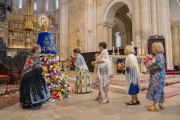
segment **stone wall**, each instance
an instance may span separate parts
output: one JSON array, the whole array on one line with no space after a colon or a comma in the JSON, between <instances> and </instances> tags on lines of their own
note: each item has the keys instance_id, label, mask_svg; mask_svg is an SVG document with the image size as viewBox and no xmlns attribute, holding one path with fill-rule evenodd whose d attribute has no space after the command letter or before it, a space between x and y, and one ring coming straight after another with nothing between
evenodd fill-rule
<instances>
[{"instance_id":1,"label":"stone wall","mask_svg":"<svg viewBox=\"0 0 180 120\"><path fill-rule=\"evenodd\" d=\"M79 47L80 47L82 52L85 52L85 44L84 46L85 42L85 0L74 0L69 3L69 22L68 20L69 24L68 34L69 42L69 56L71 56L73 52L72 52L74 48ZM80 41L80 46L77 46L77 42L78 38Z\"/></svg>"},{"instance_id":2,"label":"stone wall","mask_svg":"<svg viewBox=\"0 0 180 120\"><path fill-rule=\"evenodd\" d=\"M180 18L180 6L177 1L178 0L169 0L170 14L170 20L172 21L179 20Z\"/></svg>"}]
</instances>

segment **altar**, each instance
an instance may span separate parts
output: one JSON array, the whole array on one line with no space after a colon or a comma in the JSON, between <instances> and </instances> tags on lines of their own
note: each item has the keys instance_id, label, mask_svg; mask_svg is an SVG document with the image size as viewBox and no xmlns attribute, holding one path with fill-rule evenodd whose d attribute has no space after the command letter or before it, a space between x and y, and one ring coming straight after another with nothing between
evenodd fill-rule
<instances>
[{"instance_id":1,"label":"altar","mask_svg":"<svg viewBox=\"0 0 180 120\"><path fill-rule=\"evenodd\" d=\"M120 59L125 60L127 56L125 55L110 55L109 57L111 64L111 72L110 73L111 77L115 77L117 74L117 60ZM146 71L146 69L142 63L142 58L146 57L144 56L136 56L136 57L138 61L139 68L140 72L141 73Z\"/></svg>"}]
</instances>

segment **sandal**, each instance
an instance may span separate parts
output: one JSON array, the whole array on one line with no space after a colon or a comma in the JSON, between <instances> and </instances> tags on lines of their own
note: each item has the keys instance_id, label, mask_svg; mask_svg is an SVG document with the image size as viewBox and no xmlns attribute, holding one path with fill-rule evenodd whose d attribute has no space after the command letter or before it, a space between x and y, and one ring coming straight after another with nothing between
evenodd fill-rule
<instances>
[{"instance_id":1,"label":"sandal","mask_svg":"<svg viewBox=\"0 0 180 120\"><path fill-rule=\"evenodd\" d=\"M161 110L165 110L165 107L160 105L159 103L159 107Z\"/></svg>"},{"instance_id":2,"label":"sandal","mask_svg":"<svg viewBox=\"0 0 180 120\"><path fill-rule=\"evenodd\" d=\"M154 106L148 107L149 112L150 111L159 111L159 106L152 105Z\"/></svg>"},{"instance_id":3,"label":"sandal","mask_svg":"<svg viewBox=\"0 0 180 120\"><path fill-rule=\"evenodd\" d=\"M108 100L104 102L101 102L101 104L104 104L109 103L109 97Z\"/></svg>"},{"instance_id":4,"label":"sandal","mask_svg":"<svg viewBox=\"0 0 180 120\"><path fill-rule=\"evenodd\" d=\"M93 99L96 101L100 100L98 99L102 100L102 96L100 97L95 98L97 99Z\"/></svg>"},{"instance_id":5,"label":"sandal","mask_svg":"<svg viewBox=\"0 0 180 120\"><path fill-rule=\"evenodd\" d=\"M125 104L128 105L137 105L137 102L133 103L132 101L129 102Z\"/></svg>"}]
</instances>

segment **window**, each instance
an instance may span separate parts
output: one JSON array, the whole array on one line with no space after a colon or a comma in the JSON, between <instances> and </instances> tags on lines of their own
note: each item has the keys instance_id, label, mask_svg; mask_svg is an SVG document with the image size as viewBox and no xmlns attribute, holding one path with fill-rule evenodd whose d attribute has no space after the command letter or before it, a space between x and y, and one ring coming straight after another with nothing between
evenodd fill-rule
<instances>
[{"instance_id":1,"label":"window","mask_svg":"<svg viewBox=\"0 0 180 120\"><path fill-rule=\"evenodd\" d=\"M22 9L22 0L19 0L19 8Z\"/></svg>"},{"instance_id":2,"label":"window","mask_svg":"<svg viewBox=\"0 0 180 120\"><path fill-rule=\"evenodd\" d=\"M48 11L48 0L46 0L46 11Z\"/></svg>"},{"instance_id":3,"label":"window","mask_svg":"<svg viewBox=\"0 0 180 120\"><path fill-rule=\"evenodd\" d=\"M116 38L116 47L121 47L121 39L120 32L118 32L115 34Z\"/></svg>"},{"instance_id":4,"label":"window","mask_svg":"<svg viewBox=\"0 0 180 120\"><path fill-rule=\"evenodd\" d=\"M35 1L34 6L34 10L38 11L37 10L37 3Z\"/></svg>"},{"instance_id":5,"label":"window","mask_svg":"<svg viewBox=\"0 0 180 120\"><path fill-rule=\"evenodd\" d=\"M60 8L59 7L59 0L56 0L56 9Z\"/></svg>"}]
</instances>

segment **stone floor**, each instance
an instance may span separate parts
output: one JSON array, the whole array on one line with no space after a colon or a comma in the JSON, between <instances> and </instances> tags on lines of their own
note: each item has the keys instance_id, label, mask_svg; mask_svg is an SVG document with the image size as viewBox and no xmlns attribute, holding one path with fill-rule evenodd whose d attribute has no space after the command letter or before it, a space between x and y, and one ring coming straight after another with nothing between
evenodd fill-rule
<instances>
[{"instance_id":1,"label":"stone floor","mask_svg":"<svg viewBox=\"0 0 180 120\"><path fill-rule=\"evenodd\" d=\"M0 120L180 120L180 95L171 98L167 98L165 102L165 110L157 112L147 111L147 107L152 105L153 103L148 100L145 98L145 94L139 94L139 98L141 102L141 104L136 106L127 106L125 103L131 100L129 95L112 92L110 90L109 95L110 103L106 104L101 104L100 101L94 101L93 99L97 97L98 91L94 89L91 93L83 94L75 94L74 92L70 98L66 98L61 101L49 102L45 104L44 104L40 107L36 107L29 109L21 109L18 103L10 107L0 110ZM72 86L74 89L74 83L70 83Z\"/></svg>"}]
</instances>

